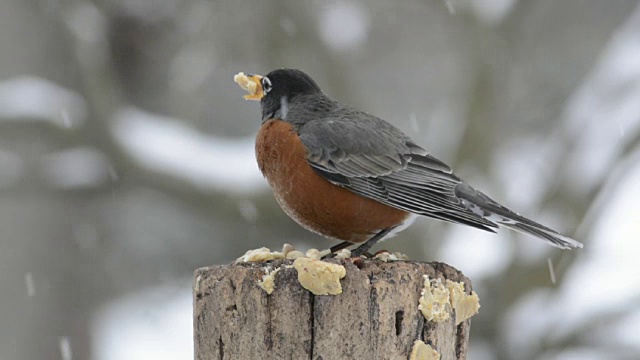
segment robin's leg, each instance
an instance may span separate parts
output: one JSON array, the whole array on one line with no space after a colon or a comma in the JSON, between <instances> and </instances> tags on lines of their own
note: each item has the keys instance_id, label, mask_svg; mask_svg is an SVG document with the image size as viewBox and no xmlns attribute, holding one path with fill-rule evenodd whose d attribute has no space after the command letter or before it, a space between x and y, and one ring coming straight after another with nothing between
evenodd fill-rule
<instances>
[{"instance_id":1,"label":"robin's leg","mask_svg":"<svg viewBox=\"0 0 640 360\"><path fill-rule=\"evenodd\" d=\"M344 241L330 248L330 250L331 254L335 254L335 253L352 245L354 245L354 243Z\"/></svg>"},{"instance_id":2,"label":"robin's leg","mask_svg":"<svg viewBox=\"0 0 640 360\"><path fill-rule=\"evenodd\" d=\"M368 252L369 249L383 238L392 230L397 226L393 226L388 228L387 228L380 231L375 235L371 238L359 246L351 252L352 257L359 257L364 254ZM342 244L338 244L338 246L340 245Z\"/></svg>"},{"instance_id":3,"label":"robin's leg","mask_svg":"<svg viewBox=\"0 0 640 360\"><path fill-rule=\"evenodd\" d=\"M335 257L336 253L341 250L353 245L355 244L353 243L352 243L344 241L332 247L330 247L330 253L322 257L322 259L326 259Z\"/></svg>"}]
</instances>

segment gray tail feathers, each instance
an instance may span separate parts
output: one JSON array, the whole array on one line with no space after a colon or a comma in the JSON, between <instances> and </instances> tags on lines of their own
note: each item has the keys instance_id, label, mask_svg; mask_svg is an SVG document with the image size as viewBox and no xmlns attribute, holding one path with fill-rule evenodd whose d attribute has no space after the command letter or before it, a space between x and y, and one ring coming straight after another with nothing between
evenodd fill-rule
<instances>
[{"instance_id":1,"label":"gray tail feathers","mask_svg":"<svg viewBox=\"0 0 640 360\"><path fill-rule=\"evenodd\" d=\"M576 240L567 236L561 234L545 226L520 215L510 210L494 201L484 194L463 183L456 188L456 195L460 197L469 210L479 215L488 220L504 226L516 231L546 240L550 244L561 249L582 248L583 244Z\"/></svg>"},{"instance_id":2,"label":"gray tail feathers","mask_svg":"<svg viewBox=\"0 0 640 360\"><path fill-rule=\"evenodd\" d=\"M545 240L552 245L562 249L580 248L584 247L582 243L574 239L559 233L540 224L509 211L513 215L507 215L497 214L505 217L501 220L495 220L499 224L519 232L537 237Z\"/></svg>"}]
</instances>

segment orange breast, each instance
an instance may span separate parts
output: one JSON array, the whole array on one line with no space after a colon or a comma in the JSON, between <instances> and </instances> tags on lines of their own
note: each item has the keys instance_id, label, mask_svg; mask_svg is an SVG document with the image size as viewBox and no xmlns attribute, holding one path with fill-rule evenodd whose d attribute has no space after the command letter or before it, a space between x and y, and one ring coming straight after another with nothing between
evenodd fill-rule
<instances>
[{"instance_id":1,"label":"orange breast","mask_svg":"<svg viewBox=\"0 0 640 360\"><path fill-rule=\"evenodd\" d=\"M256 154L259 168L267 179L279 204L288 215L303 227L327 237L357 243L365 241L380 230L400 224L408 217L408 213L353 193L346 189L332 184L314 171L306 161L306 149L289 123L279 120L269 120L262 125L256 140Z\"/></svg>"}]
</instances>

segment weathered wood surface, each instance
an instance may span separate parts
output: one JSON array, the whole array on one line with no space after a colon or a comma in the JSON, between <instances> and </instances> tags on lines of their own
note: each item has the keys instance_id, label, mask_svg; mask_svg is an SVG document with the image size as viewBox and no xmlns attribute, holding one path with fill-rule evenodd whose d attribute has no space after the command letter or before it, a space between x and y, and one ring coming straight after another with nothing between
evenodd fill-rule
<instances>
[{"instance_id":1,"label":"weathered wood surface","mask_svg":"<svg viewBox=\"0 0 640 360\"><path fill-rule=\"evenodd\" d=\"M292 263L289 259L260 263L245 263L207 267L196 270L194 278L194 330L195 356L196 360L243 359L307 359L320 360L343 359L408 359L414 341L420 339L435 348L442 356L441 360L466 359L470 319L456 326L454 316L442 323L427 322L418 309L418 301L424 284L423 275L465 283L465 289L469 294L471 287L470 281L454 268L441 263L363 261L357 266L351 261L329 260L346 266L347 274L342 281L343 293L339 295L315 296L298 284L296 269L283 267L276 275L276 290L269 296L258 284L267 268L273 269Z\"/></svg>"}]
</instances>

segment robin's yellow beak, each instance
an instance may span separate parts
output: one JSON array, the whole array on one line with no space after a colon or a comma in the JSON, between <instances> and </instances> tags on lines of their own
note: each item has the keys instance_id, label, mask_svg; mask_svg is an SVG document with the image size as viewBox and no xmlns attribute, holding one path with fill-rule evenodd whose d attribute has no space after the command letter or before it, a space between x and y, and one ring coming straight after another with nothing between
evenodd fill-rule
<instances>
[{"instance_id":1,"label":"robin's yellow beak","mask_svg":"<svg viewBox=\"0 0 640 360\"><path fill-rule=\"evenodd\" d=\"M260 100L264 95L261 80L264 76L251 74L245 75L242 71L234 76L234 80L242 89L246 90L250 94L243 96L247 100Z\"/></svg>"}]
</instances>

